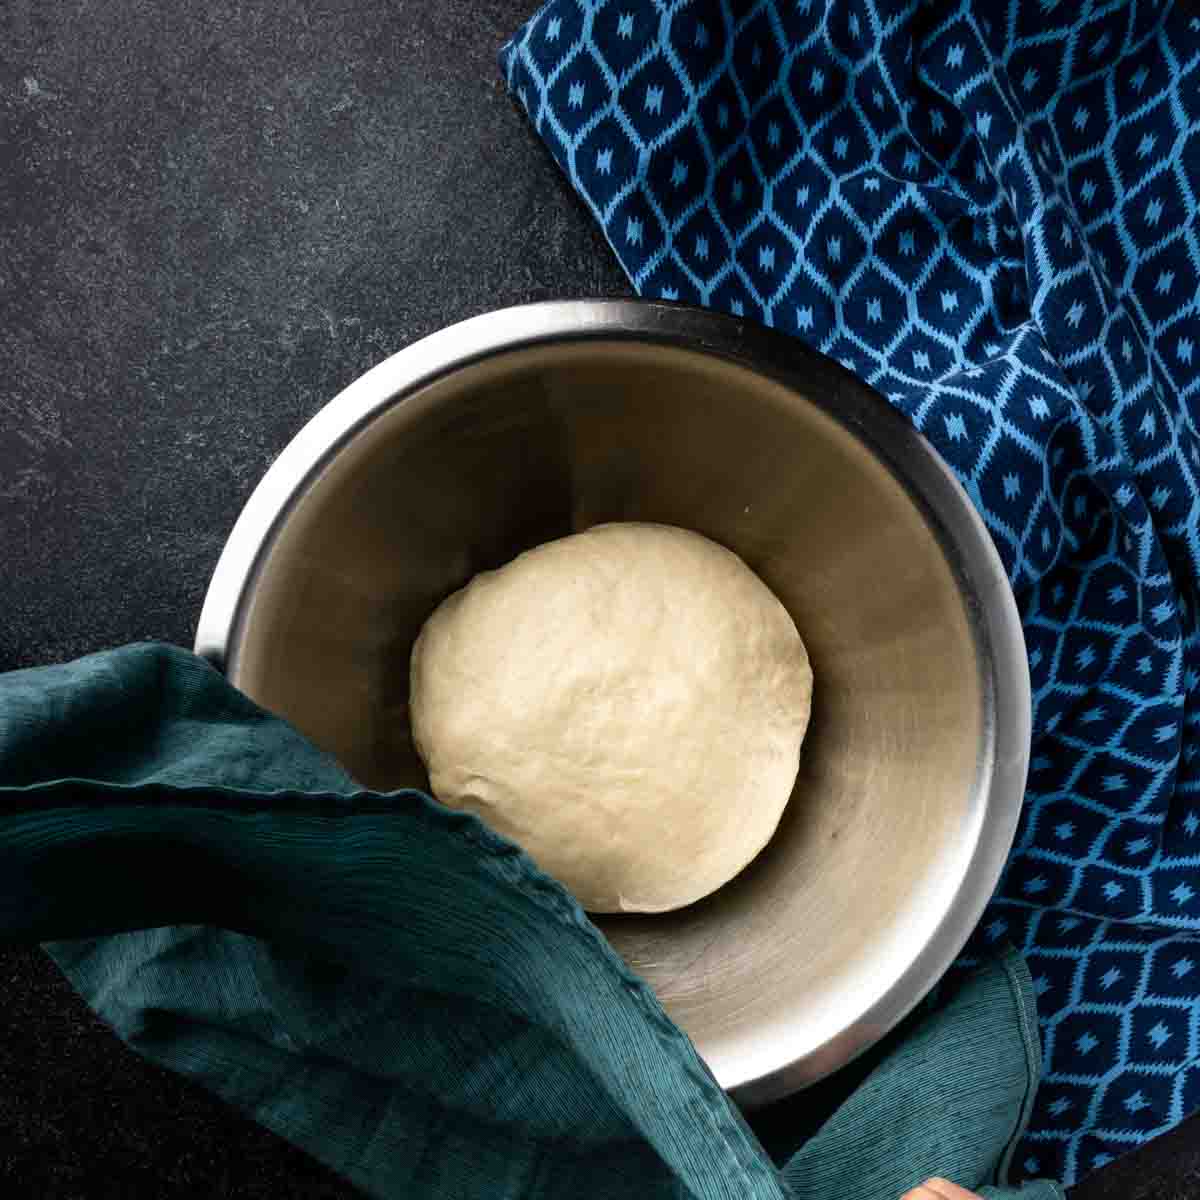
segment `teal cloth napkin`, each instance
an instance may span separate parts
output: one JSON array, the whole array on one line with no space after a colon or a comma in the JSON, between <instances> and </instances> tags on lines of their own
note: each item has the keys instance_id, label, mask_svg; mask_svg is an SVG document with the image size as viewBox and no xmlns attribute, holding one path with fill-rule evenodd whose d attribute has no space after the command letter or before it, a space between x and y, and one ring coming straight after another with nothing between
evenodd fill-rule
<instances>
[{"instance_id":1,"label":"teal cloth napkin","mask_svg":"<svg viewBox=\"0 0 1200 1200\"><path fill-rule=\"evenodd\" d=\"M998 1197L1061 1198L1059 1185L1044 1181L1006 1190L1007 1159L1026 1122L1040 1069L1032 990L1021 960L1006 954L918 1013L856 1068L862 1077L798 1149L788 1139L832 1092L813 1089L758 1117L774 1159L709 1074L693 1048L560 885L472 816L449 811L420 792L368 793L288 725L259 709L202 660L170 646L134 645L61 665L0 675L0 937L41 942L85 1000L137 1054L189 1077L342 1174L370 1196L505 1200L693 1200L890 1200L935 1173Z\"/></svg>"}]
</instances>

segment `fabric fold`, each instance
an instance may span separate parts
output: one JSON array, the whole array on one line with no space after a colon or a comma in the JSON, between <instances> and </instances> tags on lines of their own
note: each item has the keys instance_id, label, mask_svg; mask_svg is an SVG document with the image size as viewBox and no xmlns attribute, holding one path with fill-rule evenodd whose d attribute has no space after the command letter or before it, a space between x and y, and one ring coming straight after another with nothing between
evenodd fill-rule
<instances>
[{"instance_id":1,"label":"fabric fold","mask_svg":"<svg viewBox=\"0 0 1200 1200\"><path fill-rule=\"evenodd\" d=\"M346 1176L369 1195L537 1200L551 1197L823 1200L844 1195L848 1169L862 1174L862 1200L888 1200L897 1182L932 1173L1003 1180L1001 1161L1038 1076L1024 1039L1032 997L1027 978L1000 962L975 975L940 1012L931 1008L914 1035L900 1029L878 1066L781 1173L680 1032L561 887L472 816L445 810L420 792L366 793L285 723L259 710L202 660L170 647L141 644L58 666L0 676L0 778L23 781L0 789L0 937L43 942L79 993L134 1051L197 1082ZM939 1058L955 1070L959 1043L993 1048L965 1079L929 1069ZM876 1136L882 1127L907 1131L902 1138Z\"/></svg>"}]
</instances>

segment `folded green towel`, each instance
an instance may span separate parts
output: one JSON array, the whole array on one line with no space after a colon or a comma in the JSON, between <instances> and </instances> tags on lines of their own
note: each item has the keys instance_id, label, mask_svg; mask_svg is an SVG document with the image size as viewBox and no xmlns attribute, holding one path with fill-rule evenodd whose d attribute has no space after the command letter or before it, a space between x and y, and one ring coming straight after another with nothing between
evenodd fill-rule
<instances>
[{"instance_id":1,"label":"folded green towel","mask_svg":"<svg viewBox=\"0 0 1200 1200\"><path fill-rule=\"evenodd\" d=\"M0 675L0 937L42 942L86 1001L136 1052L195 1080L378 1197L513 1200L840 1198L891 1200L933 1173L973 1187L1003 1183L1007 1152L1023 1129L1037 1081L1038 1056L1031 987L1019 958L1003 957L905 1024L873 1056L866 1076L811 1137L777 1165L645 985L624 966L567 892L472 816L451 812L417 792L369 793L286 724L257 708L200 659L170 647L140 644L58 666ZM777 1135L821 1103L820 1087L763 1114ZM1040 1182L989 1196L1060 1197L1058 1185Z\"/></svg>"}]
</instances>

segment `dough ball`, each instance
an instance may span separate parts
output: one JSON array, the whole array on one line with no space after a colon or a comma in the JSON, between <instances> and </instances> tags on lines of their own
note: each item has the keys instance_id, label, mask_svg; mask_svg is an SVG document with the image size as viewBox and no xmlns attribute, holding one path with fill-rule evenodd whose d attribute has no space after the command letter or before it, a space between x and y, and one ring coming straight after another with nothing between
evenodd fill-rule
<instances>
[{"instance_id":1,"label":"dough ball","mask_svg":"<svg viewBox=\"0 0 1200 1200\"><path fill-rule=\"evenodd\" d=\"M482 573L444 602L426 622L412 653L410 709L414 738L440 802L471 811L523 848L592 912L658 912L683 907L714 891L743 869L771 838L791 793L811 706L812 674L803 643L782 603L736 555L696 533L661 525L616 522L530 549L499 570Z\"/></svg>"}]
</instances>

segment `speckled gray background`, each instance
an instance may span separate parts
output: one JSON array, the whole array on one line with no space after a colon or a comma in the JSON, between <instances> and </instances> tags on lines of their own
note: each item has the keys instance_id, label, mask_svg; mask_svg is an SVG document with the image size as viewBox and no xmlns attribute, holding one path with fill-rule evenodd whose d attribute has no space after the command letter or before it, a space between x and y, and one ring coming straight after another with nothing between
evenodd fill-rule
<instances>
[{"instance_id":1,"label":"speckled gray background","mask_svg":"<svg viewBox=\"0 0 1200 1200\"><path fill-rule=\"evenodd\" d=\"M256 479L301 423L364 369L423 334L474 313L528 299L629 291L596 231L505 94L494 60L499 46L530 10L531 3L370 0L53 0L0 3L0 481L0 669L60 659L132 639L153 637L189 643L205 584L226 533Z\"/></svg>"},{"instance_id":2,"label":"speckled gray background","mask_svg":"<svg viewBox=\"0 0 1200 1200\"><path fill-rule=\"evenodd\" d=\"M495 51L535 6L531 0L0 0L0 670L51 662L146 637L189 645L205 586L228 529L256 480L302 422L364 369L425 333L481 311L527 300L630 292L600 237L505 94L495 64ZM349 1197L357 1193L302 1155L192 1086L133 1057L93 1018L37 950L0 948L0 1195L24 1197ZM1169 1199L1200 1195L1200 1134L1192 1123L1168 1141L1095 1177L1077 1196Z\"/></svg>"}]
</instances>

